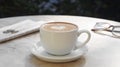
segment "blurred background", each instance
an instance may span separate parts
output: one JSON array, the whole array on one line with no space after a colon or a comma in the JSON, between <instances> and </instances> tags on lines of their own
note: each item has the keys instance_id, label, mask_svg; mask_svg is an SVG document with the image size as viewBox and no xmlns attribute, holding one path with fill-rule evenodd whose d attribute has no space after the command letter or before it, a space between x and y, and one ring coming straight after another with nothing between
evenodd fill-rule
<instances>
[{"instance_id":1,"label":"blurred background","mask_svg":"<svg viewBox=\"0 0 120 67\"><path fill-rule=\"evenodd\" d=\"M11 17L18 16L39 15L67 15L84 16L93 17L107 19L116 21L120 21L120 0L0 0L0 18Z\"/></svg>"}]
</instances>

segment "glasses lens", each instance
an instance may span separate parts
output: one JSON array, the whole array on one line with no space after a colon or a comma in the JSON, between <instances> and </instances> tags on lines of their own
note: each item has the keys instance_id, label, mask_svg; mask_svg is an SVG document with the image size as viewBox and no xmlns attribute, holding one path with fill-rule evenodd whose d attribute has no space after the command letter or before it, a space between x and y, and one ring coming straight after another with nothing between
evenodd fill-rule
<instances>
[{"instance_id":1,"label":"glasses lens","mask_svg":"<svg viewBox=\"0 0 120 67\"><path fill-rule=\"evenodd\" d=\"M114 28L112 30L113 35L118 36L120 36L120 26L114 26Z\"/></svg>"},{"instance_id":2,"label":"glasses lens","mask_svg":"<svg viewBox=\"0 0 120 67\"><path fill-rule=\"evenodd\" d=\"M110 26L110 24L102 22L100 22L96 23L96 25L94 27L95 30L105 30L109 28Z\"/></svg>"}]
</instances>

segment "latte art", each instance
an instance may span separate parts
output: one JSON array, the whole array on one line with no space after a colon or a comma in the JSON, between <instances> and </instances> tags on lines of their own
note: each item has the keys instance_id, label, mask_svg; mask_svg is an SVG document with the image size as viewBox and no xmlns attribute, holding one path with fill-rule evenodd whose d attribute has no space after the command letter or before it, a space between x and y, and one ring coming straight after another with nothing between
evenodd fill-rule
<instances>
[{"instance_id":1,"label":"latte art","mask_svg":"<svg viewBox=\"0 0 120 67\"><path fill-rule=\"evenodd\" d=\"M71 31L77 29L77 26L73 24L64 22L52 22L54 23L50 22L52 23L48 23L42 26L43 29L49 31L62 31L60 32L65 31Z\"/></svg>"},{"instance_id":2,"label":"latte art","mask_svg":"<svg viewBox=\"0 0 120 67\"><path fill-rule=\"evenodd\" d=\"M57 26L51 26L52 29L61 30L65 29L65 26L61 26L59 25Z\"/></svg>"}]
</instances>

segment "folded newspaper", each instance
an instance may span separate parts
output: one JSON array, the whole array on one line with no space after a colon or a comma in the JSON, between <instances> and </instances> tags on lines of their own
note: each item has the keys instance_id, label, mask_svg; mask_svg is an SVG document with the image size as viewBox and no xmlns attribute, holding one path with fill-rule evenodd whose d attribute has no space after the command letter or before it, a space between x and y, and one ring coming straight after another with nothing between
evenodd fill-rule
<instances>
[{"instance_id":1,"label":"folded newspaper","mask_svg":"<svg viewBox=\"0 0 120 67\"><path fill-rule=\"evenodd\" d=\"M21 36L26 35L30 33L32 33L40 30L39 29L39 28L41 24L45 23L45 21L40 21L36 22L32 20L26 19L28 20L21 21L15 24L4 27L0 28L0 43L3 42L16 38Z\"/></svg>"}]
</instances>

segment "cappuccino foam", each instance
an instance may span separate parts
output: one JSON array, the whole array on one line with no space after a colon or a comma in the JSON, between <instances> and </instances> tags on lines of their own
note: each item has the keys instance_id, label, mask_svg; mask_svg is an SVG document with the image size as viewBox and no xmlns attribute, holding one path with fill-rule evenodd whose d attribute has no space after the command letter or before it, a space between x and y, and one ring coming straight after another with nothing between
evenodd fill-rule
<instances>
[{"instance_id":1,"label":"cappuccino foam","mask_svg":"<svg viewBox=\"0 0 120 67\"><path fill-rule=\"evenodd\" d=\"M45 24L41 27L45 30L50 31L71 31L77 29L77 26L73 24L64 22L53 22Z\"/></svg>"}]
</instances>

